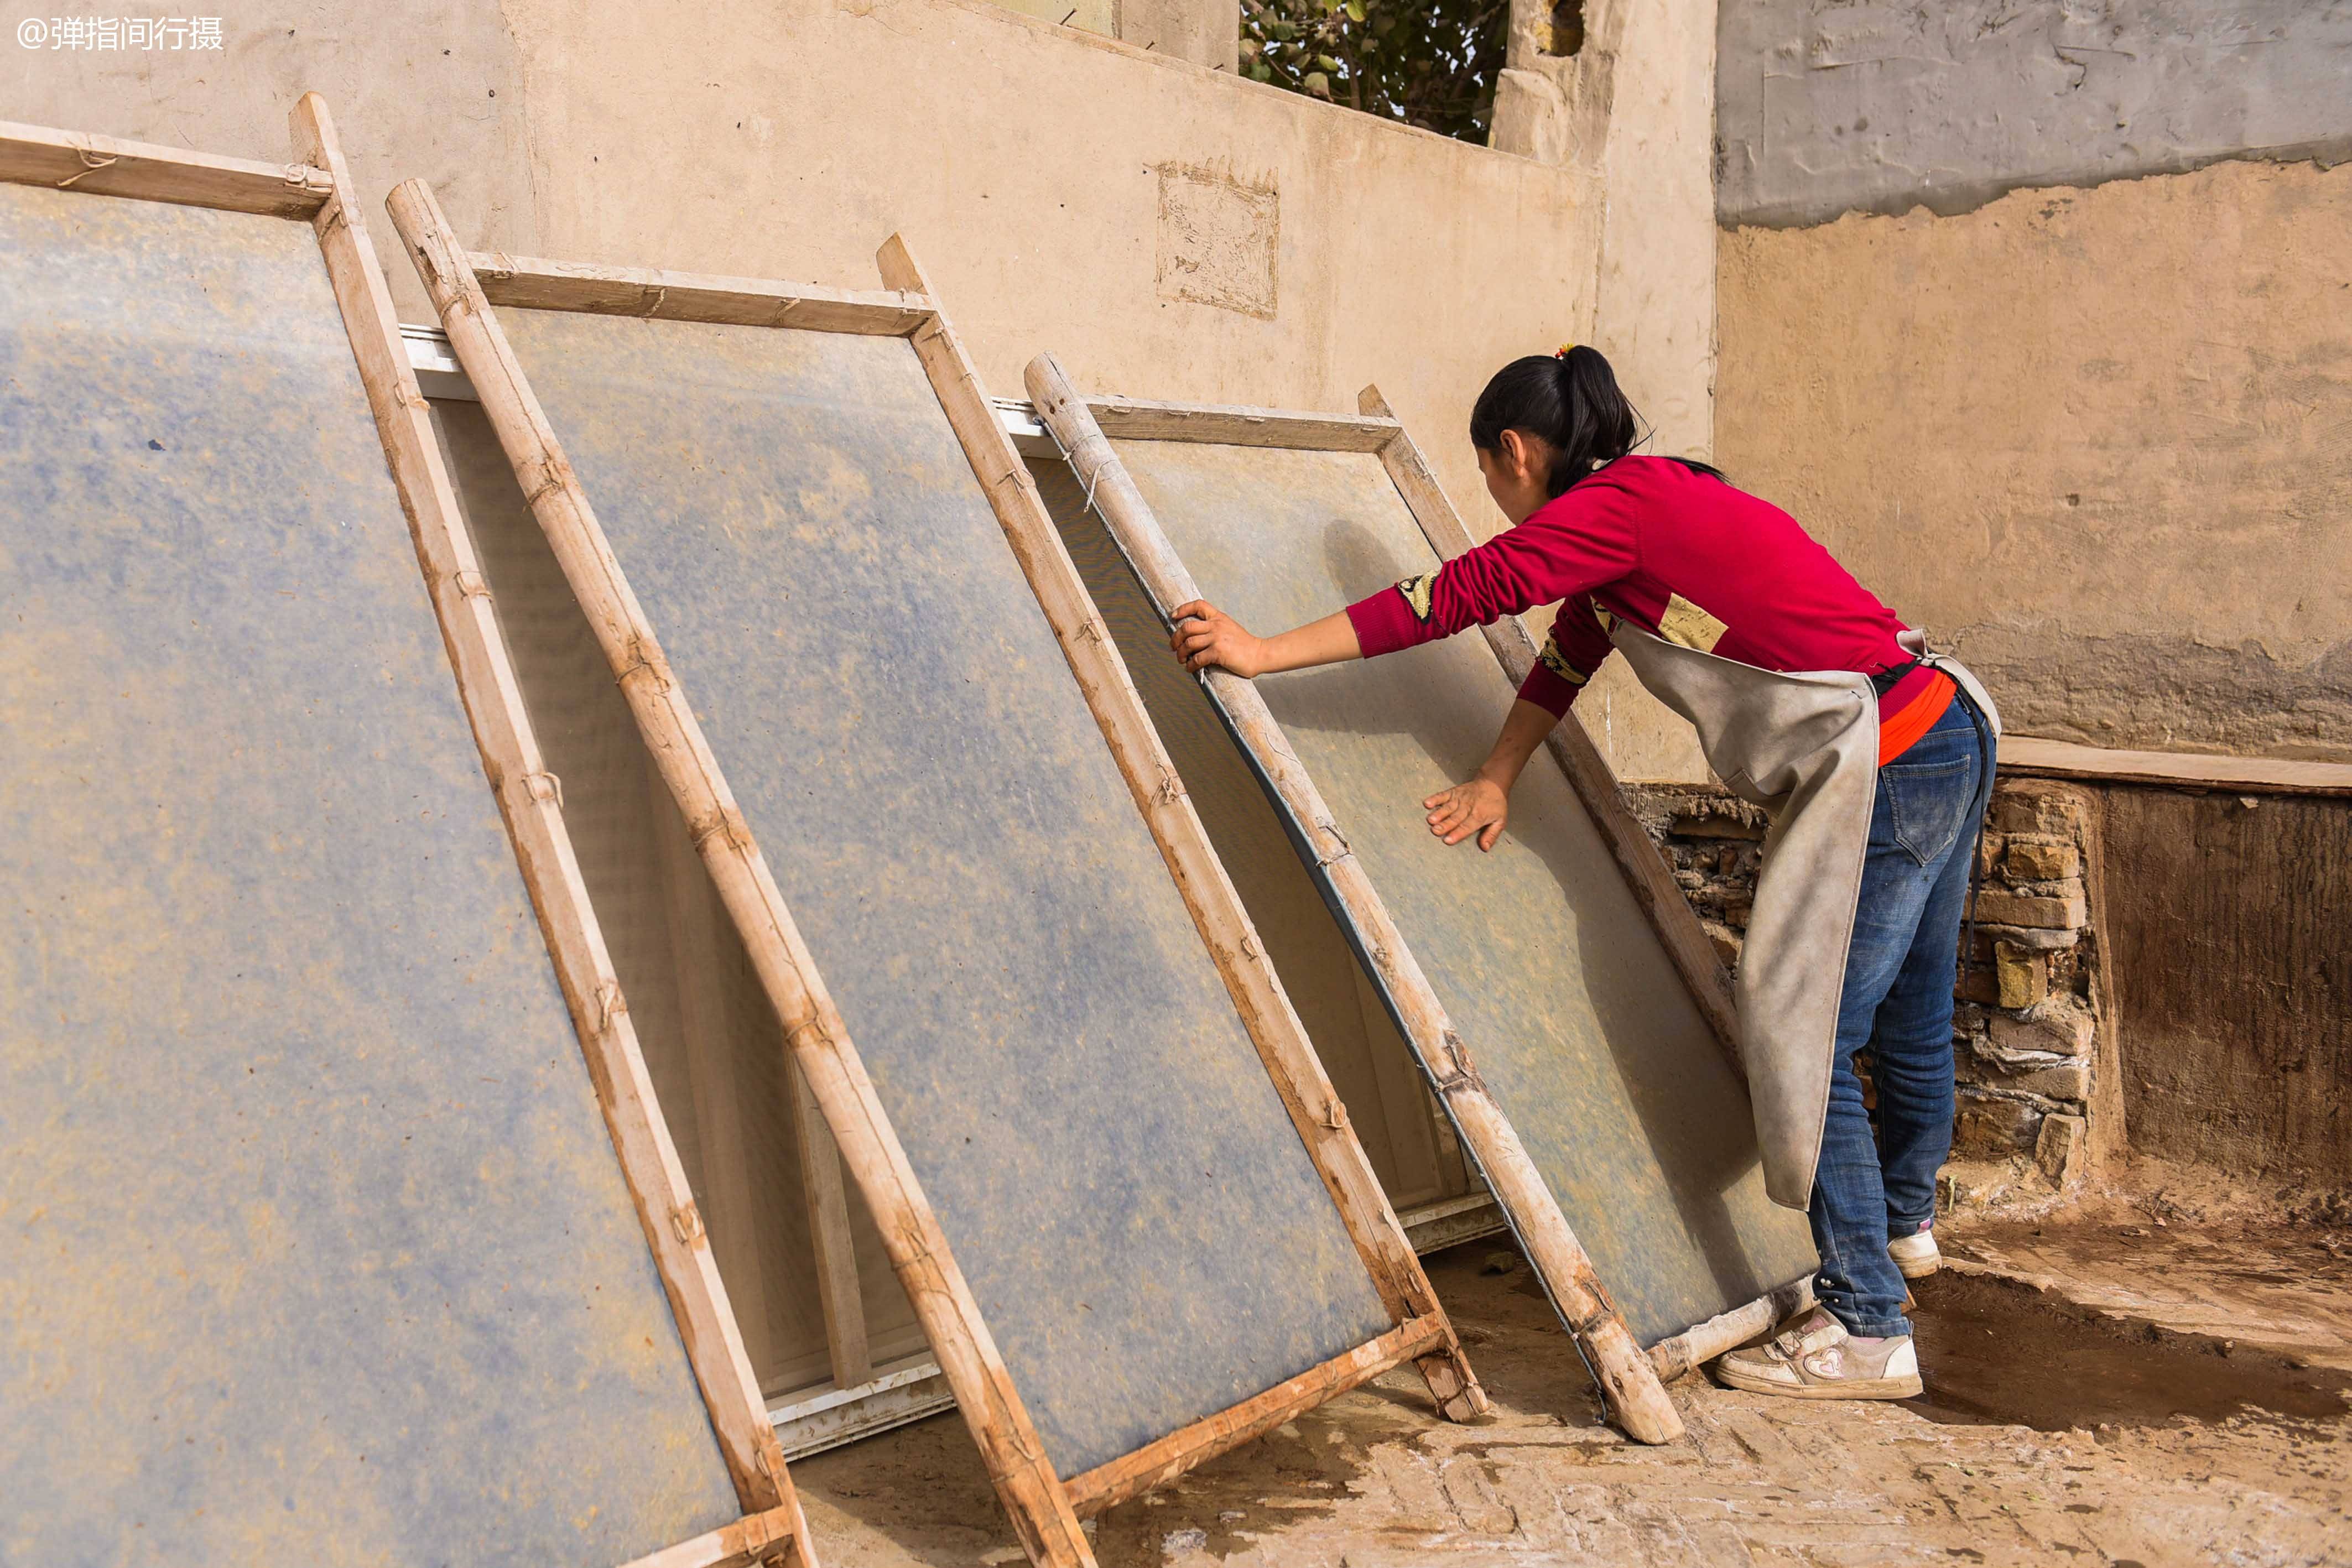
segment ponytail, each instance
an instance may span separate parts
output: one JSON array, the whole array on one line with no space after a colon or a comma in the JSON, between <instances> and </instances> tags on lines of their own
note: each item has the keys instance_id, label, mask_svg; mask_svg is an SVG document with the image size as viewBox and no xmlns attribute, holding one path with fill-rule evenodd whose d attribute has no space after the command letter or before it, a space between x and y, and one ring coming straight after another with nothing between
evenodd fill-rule
<instances>
[{"instance_id":1,"label":"ponytail","mask_svg":"<svg viewBox=\"0 0 2352 1568\"><path fill-rule=\"evenodd\" d=\"M1481 451L1499 452L1502 432L1514 429L1546 441L1555 452L1547 488L1554 498L1602 466L1625 455L1647 435L1603 354L1589 346L1574 345L1549 356L1528 356L1510 362L1492 378L1475 403L1470 421L1471 443ZM1677 458L1686 468L1721 479L1721 471L1701 461Z\"/></svg>"}]
</instances>

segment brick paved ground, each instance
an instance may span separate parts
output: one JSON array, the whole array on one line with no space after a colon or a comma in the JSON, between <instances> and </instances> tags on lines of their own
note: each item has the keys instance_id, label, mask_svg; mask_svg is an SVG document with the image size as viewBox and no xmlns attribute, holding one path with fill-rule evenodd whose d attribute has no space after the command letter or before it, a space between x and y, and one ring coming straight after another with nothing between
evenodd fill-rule
<instances>
[{"instance_id":1,"label":"brick paved ground","mask_svg":"<svg viewBox=\"0 0 2352 1568\"><path fill-rule=\"evenodd\" d=\"M1416 1382L1391 1376L1100 1520L1094 1532L1105 1568L1528 1568L1532 1565L2084 1563L2352 1564L2352 1435L2343 1372L2223 1356L2217 1346L2071 1327L2020 1291L2021 1318L1963 1316L1922 1332L1932 1396L1917 1405L1800 1404L1732 1393L1688 1380L1674 1391L1691 1430L1686 1443L1645 1450L1601 1425L1585 1377L1524 1276L1486 1276L1475 1246L1432 1268L1500 1411L1489 1425L1454 1428L1429 1419ZM829 1563L847 1568L1018 1563L958 1421L950 1415L794 1467ZM2242 1391L2304 1412L2285 1417L2229 1407ZM1984 1410L2028 1416L2053 1431L1984 1420ZM2203 1419L2165 1418L2168 1402L2201 1407ZM1948 1396L1935 1395L1938 1355L1954 1371ZM1957 1281L1952 1291L2006 1288Z\"/></svg>"}]
</instances>

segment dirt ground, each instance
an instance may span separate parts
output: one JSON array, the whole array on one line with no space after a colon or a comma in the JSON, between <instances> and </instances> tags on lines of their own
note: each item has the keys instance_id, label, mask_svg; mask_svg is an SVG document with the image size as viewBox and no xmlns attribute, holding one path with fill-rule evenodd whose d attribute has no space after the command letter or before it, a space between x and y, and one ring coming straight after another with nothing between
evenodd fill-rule
<instances>
[{"instance_id":1,"label":"dirt ground","mask_svg":"<svg viewBox=\"0 0 2352 1568\"><path fill-rule=\"evenodd\" d=\"M1531 1568L1538 1564L2137 1564L2352 1565L2352 1231L2241 1223L2196 1230L2125 1215L2062 1223L2023 1220L1947 1228L1958 1267L1922 1284L1916 1316L1927 1394L1900 1404L1801 1403L1732 1393L1691 1377L1672 1389L1690 1429L1685 1443L1643 1449L1605 1426L1587 1376L1525 1267L1495 1242L1474 1243L1430 1260L1431 1273L1497 1407L1491 1421L1460 1427L1433 1420L1415 1376L1394 1373L1094 1521L1104 1568ZM794 1473L828 1564L854 1568L1019 1563L1017 1549L953 1413L794 1464ZM2012 1271L2061 1284L2052 1291L2003 1276Z\"/></svg>"}]
</instances>

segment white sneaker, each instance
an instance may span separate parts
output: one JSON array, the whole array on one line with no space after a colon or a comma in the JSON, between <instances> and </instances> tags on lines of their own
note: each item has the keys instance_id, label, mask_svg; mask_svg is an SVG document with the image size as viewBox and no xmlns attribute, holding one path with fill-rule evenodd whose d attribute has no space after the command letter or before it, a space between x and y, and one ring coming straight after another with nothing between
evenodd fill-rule
<instances>
[{"instance_id":1,"label":"white sneaker","mask_svg":"<svg viewBox=\"0 0 2352 1568\"><path fill-rule=\"evenodd\" d=\"M1731 1352L1715 1363L1716 1376L1725 1385L1745 1391L1806 1399L1899 1399L1922 1393L1915 1345L1909 1335L1863 1342L1854 1340L1825 1310L1815 1308L1811 1314L1776 1338L1752 1349Z\"/></svg>"},{"instance_id":2,"label":"white sneaker","mask_svg":"<svg viewBox=\"0 0 2352 1568\"><path fill-rule=\"evenodd\" d=\"M1937 1273L1941 1266L1941 1257L1931 1229L1924 1229L1914 1234L1895 1239L1888 1243L1888 1253L1906 1280L1924 1278Z\"/></svg>"}]
</instances>

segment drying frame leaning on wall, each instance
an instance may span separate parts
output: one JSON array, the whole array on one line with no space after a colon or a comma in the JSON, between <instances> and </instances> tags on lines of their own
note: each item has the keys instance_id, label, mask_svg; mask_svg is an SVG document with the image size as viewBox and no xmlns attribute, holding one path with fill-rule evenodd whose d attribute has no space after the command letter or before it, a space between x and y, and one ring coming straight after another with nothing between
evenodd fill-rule
<instances>
[{"instance_id":1,"label":"drying frame leaning on wall","mask_svg":"<svg viewBox=\"0 0 2352 1568\"><path fill-rule=\"evenodd\" d=\"M754 1563L815 1566L807 1527L741 1345L677 1156L656 1111L625 1006L581 883L551 777L545 773L425 417L425 405L408 364L387 286L367 236L350 173L324 99L306 92L290 113L294 162L275 165L36 127L0 124L0 181L289 219L313 229L479 751L536 911L612 1141L744 1518L636 1560L626 1568L734 1568Z\"/></svg>"},{"instance_id":2,"label":"drying frame leaning on wall","mask_svg":"<svg viewBox=\"0 0 2352 1568\"><path fill-rule=\"evenodd\" d=\"M1475 1061L1385 905L1253 682L1213 669L1201 679L1294 821L1365 945L1410 1040L1623 1427L1643 1442L1672 1441L1683 1427L1660 1384L1772 1326L1805 1299L1806 1281L1780 1288L1642 1350L1617 1312L1559 1205L1478 1074ZM1453 559L1474 543L1408 434L1373 387L1364 390L1358 417L1080 395L1050 353L1032 361L1025 377L1034 405L1150 596L1163 608L1202 597L1112 446L1111 438L1374 454L1412 518L1440 559ZM1728 977L1657 851L1619 795L1613 775L1578 724L1556 726L1547 743L1735 1073L1738 1067ZM1515 616L1485 628L1489 647L1513 685L1524 679L1537 654L1531 637Z\"/></svg>"},{"instance_id":3,"label":"drying frame leaning on wall","mask_svg":"<svg viewBox=\"0 0 2352 1568\"><path fill-rule=\"evenodd\" d=\"M592 626L783 1027L786 1041L869 1208L1024 1547L1041 1564L1092 1563L1079 1519L1133 1497L1390 1369L1413 1363L1448 1419L1469 1419L1488 1408L1446 1318L1328 1083L1032 482L919 267L897 235L877 255L886 290L871 291L574 264L466 251L426 186L412 179L393 191L387 206L530 504ZM1395 1327L1333 1359L1074 1478L1058 1477L834 1001L680 685L496 316L497 306L908 339L1288 1115Z\"/></svg>"}]
</instances>

